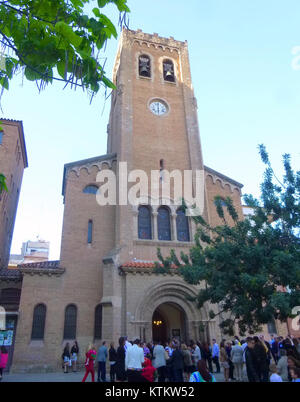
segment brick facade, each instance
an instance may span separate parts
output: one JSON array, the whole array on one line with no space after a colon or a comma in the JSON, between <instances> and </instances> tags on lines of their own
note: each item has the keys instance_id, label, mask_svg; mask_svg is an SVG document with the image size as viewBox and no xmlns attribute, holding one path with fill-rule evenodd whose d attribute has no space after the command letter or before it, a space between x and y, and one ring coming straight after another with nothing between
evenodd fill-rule
<instances>
[{"instance_id":1,"label":"brick facade","mask_svg":"<svg viewBox=\"0 0 300 402\"><path fill-rule=\"evenodd\" d=\"M61 366L61 355L64 344L63 334L65 309L68 304L75 304L77 308L77 327L76 338L81 348L81 360L86 345L94 339L94 315L96 306L102 305L102 340L117 342L119 336L126 335L130 338L138 336L149 341L152 337L152 315L162 304L180 310L184 320L180 330L185 339L221 338L218 319L208 322L208 310L217 310L216 306L206 306L199 311L186 297L196 295L197 288L186 284L174 271L169 275L157 275L144 261L157 261L157 247L161 248L163 255L167 256L173 248L179 256L181 251L187 251L194 242L181 242L176 239L176 206L170 206L171 224L171 241L159 241L157 235L157 220L158 206L151 206L152 240L142 240L138 238L137 223L138 207L130 205L115 205L98 206L95 194L82 192L87 185L98 185L97 174L106 169L117 173L117 185L121 179L118 174L120 162L127 162L128 170L142 169L150 176L151 170L160 170L160 161L164 160L164 168L170 171L196 169L204 171L204 208L203 215L212 224L218 223L214 205L214 195L231 196L242 220L241 193L241 184L203 165L202 154L197 117L197 105L192 88L187 43L146 34L140 31L123 30L112 77L118 89L113 93L108 130L107 155L65 165L63 182L64 210L60 264L58 269L48 266L22 267L23 285L13 367L13 371L32 370L54 370ZM47 308L45 335L42 341L31 341L33 308L43 302ZM139 77L138 60L140 55L147 55L151 61L151 78ZM152 99L160 99L168 105L168 114L156 117L148 108ZM166 82L163 78L162 64L165 59L174 61L175 82ZM88 242L88 223L91 219L93 223L92 242ZM195 229L189 221L191 240ZM141 266L129 263L133 261L142 261ZM179 325L177 320L173 327Z\"/></svg>"}]
</instances>

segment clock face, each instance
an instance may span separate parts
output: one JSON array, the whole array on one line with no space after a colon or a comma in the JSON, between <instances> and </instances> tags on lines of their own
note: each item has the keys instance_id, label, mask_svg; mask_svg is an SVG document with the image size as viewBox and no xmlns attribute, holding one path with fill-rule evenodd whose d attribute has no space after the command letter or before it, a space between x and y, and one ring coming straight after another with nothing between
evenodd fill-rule
<instances>
[{"instance_id":1,"label":"clock face","mask_svg":"<svg viewBox=\"0 0 300 402\"><path fill-rule=\"evenodd\" d=\"M168 109L167 105L161 101L155 100L150 103L150 109L154 115L161 116L167 113Z\"/></svg>"}]
</instances>

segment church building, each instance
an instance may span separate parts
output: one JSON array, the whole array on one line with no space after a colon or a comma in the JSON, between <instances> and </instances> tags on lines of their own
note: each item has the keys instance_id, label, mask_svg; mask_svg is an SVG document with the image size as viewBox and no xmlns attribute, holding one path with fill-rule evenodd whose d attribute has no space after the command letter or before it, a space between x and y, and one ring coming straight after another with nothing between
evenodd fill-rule
<instances>
[{"instance_id":1,"label":"church building","mask_svg":"<svg viewBox=\"0 0 300 402\"><path fill-rule=\"evenodd\" d=\"M112 94L108 133L107 154L66 164L64 168L62 192L64 203L64 212L60 260L19 265L19 270L22 276L22 288L14 350L13 371L56 370L61 367L61 353L66 342L78 341L83 359L85 346L92 341L98 346L103 340L117 344L119 336L139 337L143 340L166 340L175 337L184 341L220 339L219 316L210 321L208 314L209 310L217 311L217 306L205 306L200 310L189 299L197 294L198 286L189 286L172 267L170 274L157 274L154 270L158 247L165 258L173 248L178 256L192 247L195 225L179 206L161 200L154 204L150 196L139 205L118 202L114 205L99 205L97 198L99 188L98 173L112 171L118 184L123 178L118 174L120 163L127 162L128 172L141 169L150 177L152 171L197 170L204 172L203 198L204 202L203 216L212 226L220 223L214 203L215 195L231 197L241 219L243 215L240 183L204 165L197 116L197 105L192 86L187 43L146 33L123 29L113 71L113 80L117 88Z\"/></svg>"}]
</instances>

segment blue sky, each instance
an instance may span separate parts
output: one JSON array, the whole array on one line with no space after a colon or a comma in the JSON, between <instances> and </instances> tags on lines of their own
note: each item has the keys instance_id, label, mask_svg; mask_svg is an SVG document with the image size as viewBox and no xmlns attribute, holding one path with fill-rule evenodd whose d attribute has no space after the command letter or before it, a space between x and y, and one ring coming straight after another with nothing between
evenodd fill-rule
<instances>
[{"instance_id":1,"label":"blue sky","mask_svg":"<svg viewBox=\"0 0 300 402\"><path fill-rule=\"evenodd\" d=\"M263 169L257 151L257 145L262 142L267 146L275 171L282 173L281 158L282 153L291 153L293 168L300 169L300 70L292 67L293 58L292 49L300 44L299 16L300 12L300 0L226 0L151 0L129 0L130 13L130 29L141 29L146 32L188 41L193 84L198 104L199 126L205 164L244 184L243 192L258 195ZM59 259L63 209L61 189L64 164L106 153L106 129L111 102L104 102L104 92L98 94L91 105L86 95L82 91L62 90L61 83L56 83L39 94L35 84L27 82L18 75L2 98L3 117L23 120L29 163L24 175L11 253L19 253L22 242L39 236L51 242L50 259ZM107 57L106 70L110 75L117 48L117 41L113 40L108 43L107 49L103 57ZM114 8L108 7L108 13L115 23L119 19Z\"/></svg>"}]
</instances>

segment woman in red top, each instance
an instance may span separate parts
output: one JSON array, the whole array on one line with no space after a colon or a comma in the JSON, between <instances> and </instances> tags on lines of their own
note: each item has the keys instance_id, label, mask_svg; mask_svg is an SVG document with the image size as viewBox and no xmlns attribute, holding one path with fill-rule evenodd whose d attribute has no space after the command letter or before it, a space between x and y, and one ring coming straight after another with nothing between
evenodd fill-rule
<instances>
[{"instance_id":1,"label":"woman in red top","mask_svg":"<svg viewBox=\"0 0 300 402\"><path fill-rule=\"evenodd\" d=\"M94 363L97 353L94 346L91 344L90 343L87 349L85 365L86 371L85 375L82 381L83 382L85 382L87 377L90 372L92 377L92 382L95 382Z\"/></svg>"},{"instance_id":2,"label":"woman in red top","mask_svg":"<svg viewBox=\"0 0 300 402\"><path fill-rule=\"evenodd\" d=\"M8 359L8 352L5 346L1 346L0 359L0 381L2 380L3 370L6 367Z\"/></svg>"},{"instance_id":3,"label":"woman in red top","mask_svg":"<svg viewBox=\"0 0 300 402\"><path fill-rule=\"evenodd\" d=\"M154 382L154 374L156 370L153 366L149 355L146 356L144 363L144 367L141 374L144 378L146 382Z\"/></svg>"}]
</instances>

